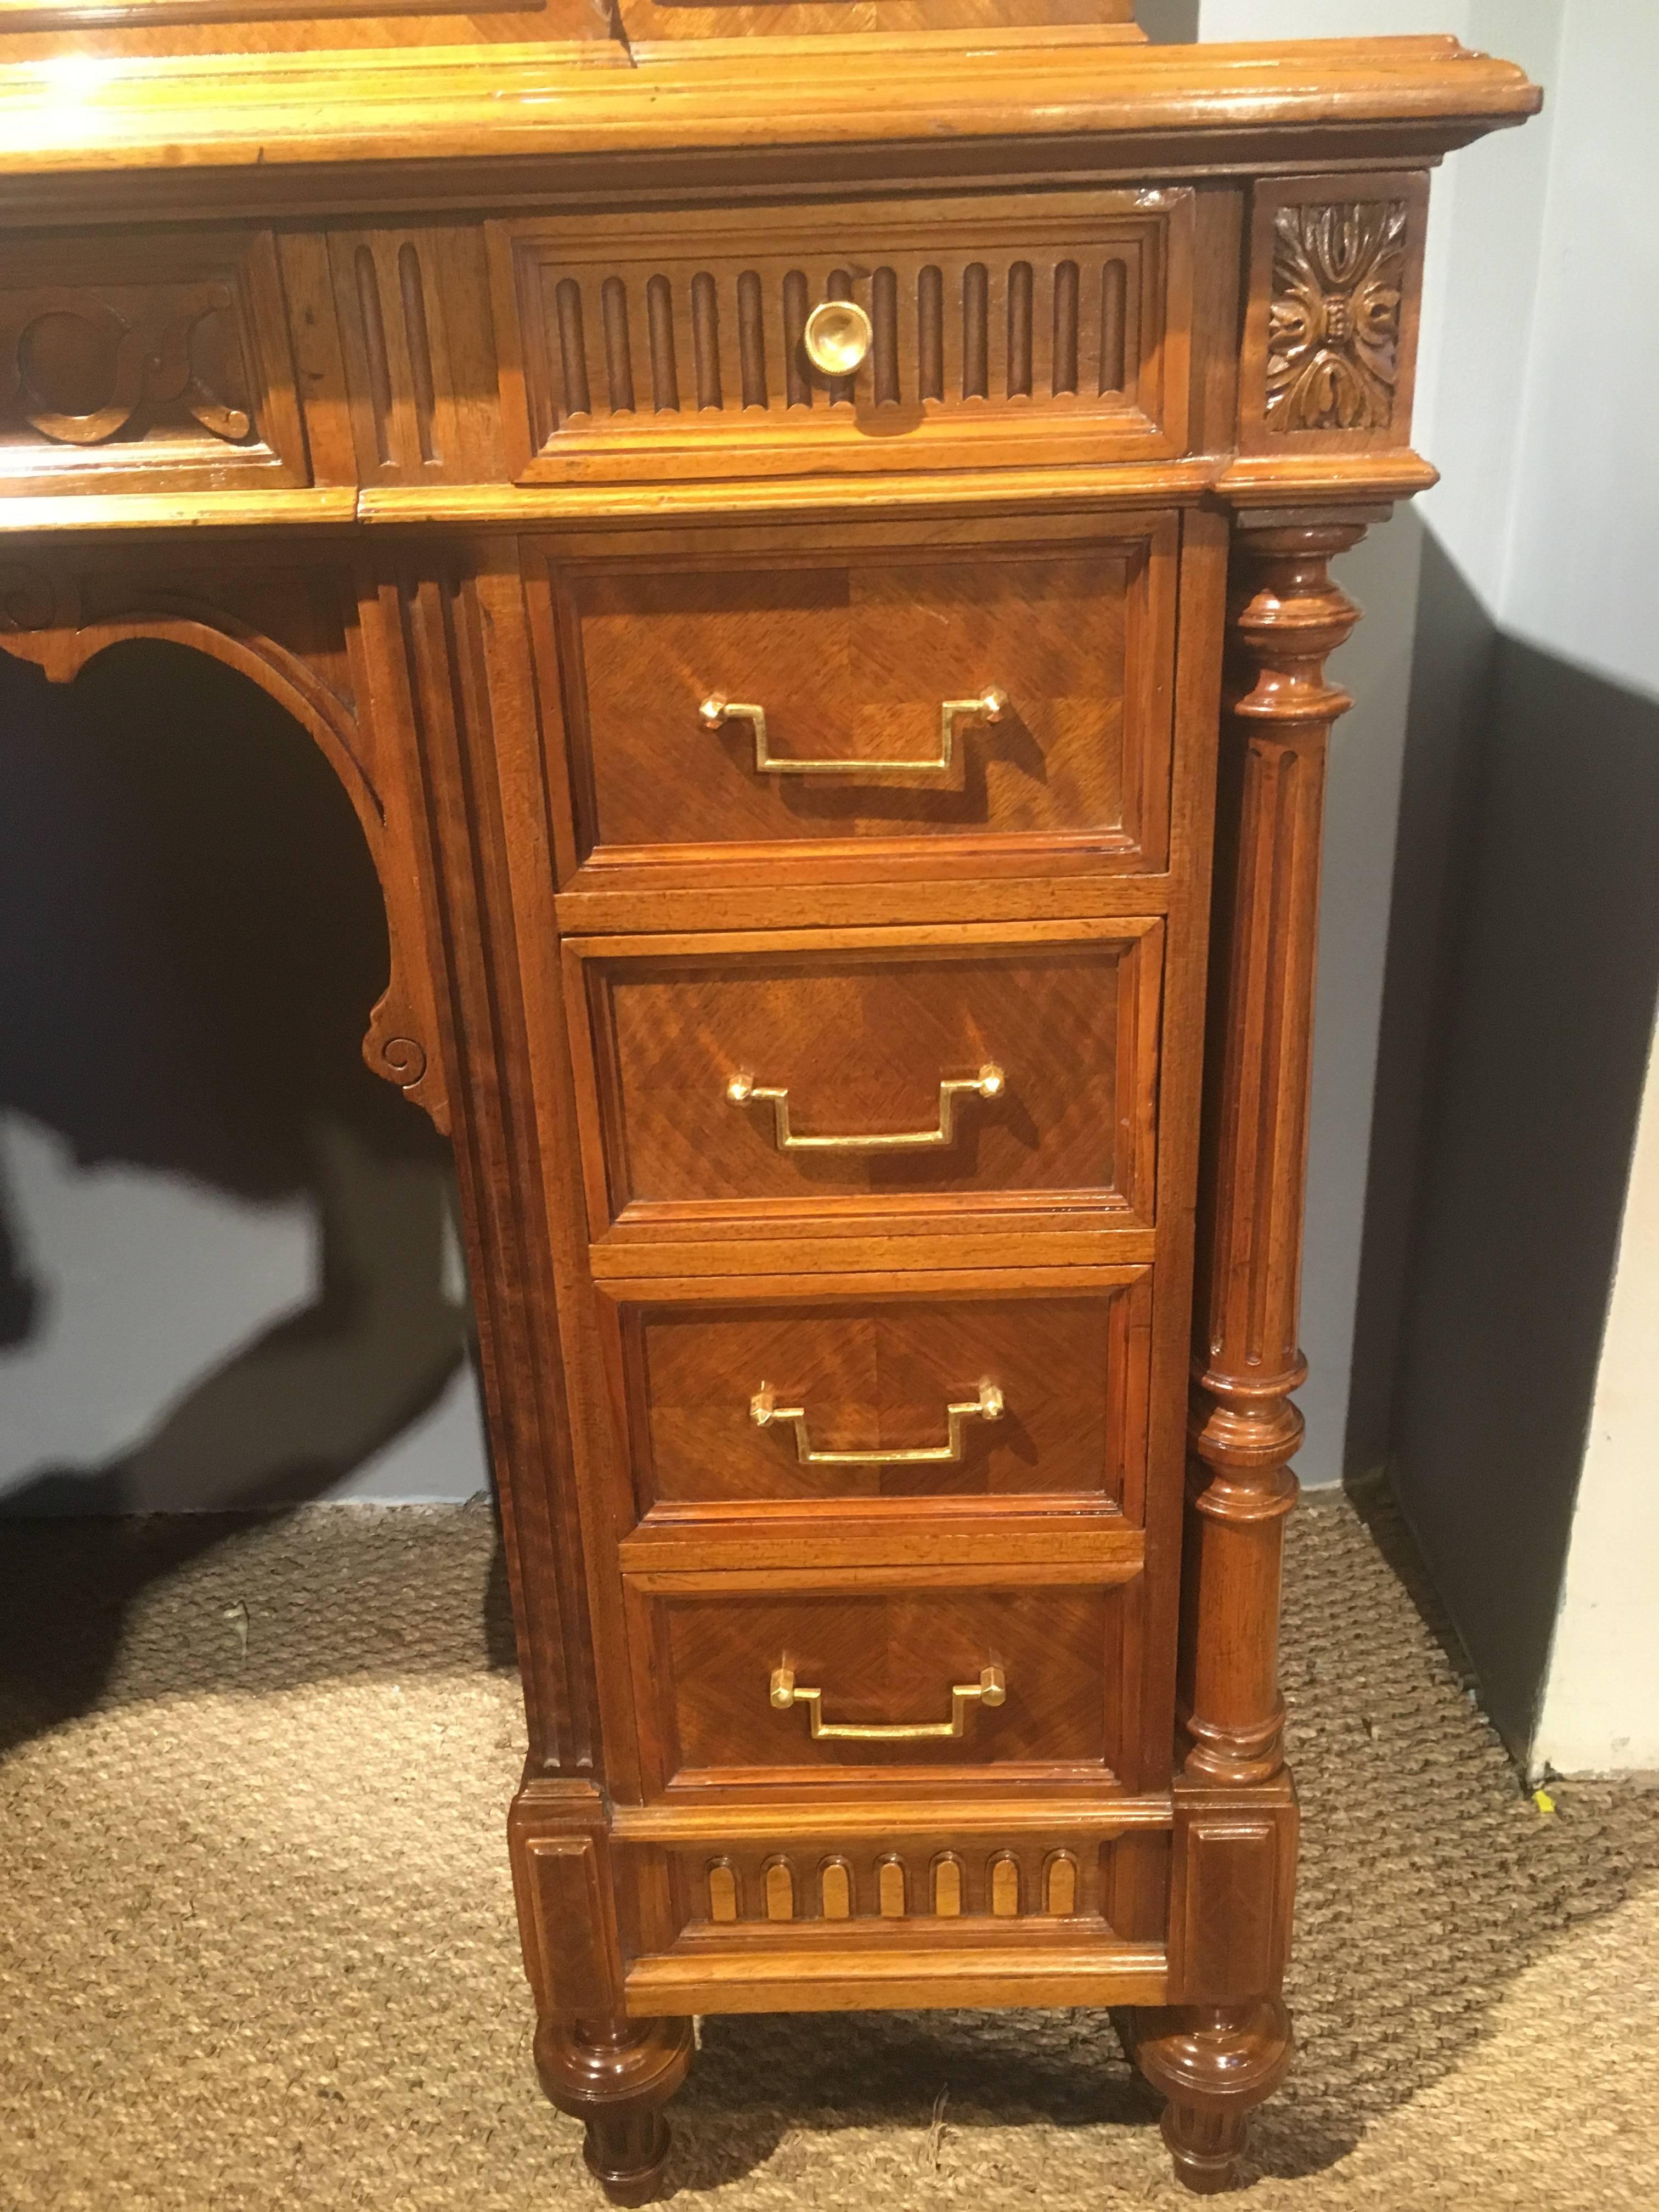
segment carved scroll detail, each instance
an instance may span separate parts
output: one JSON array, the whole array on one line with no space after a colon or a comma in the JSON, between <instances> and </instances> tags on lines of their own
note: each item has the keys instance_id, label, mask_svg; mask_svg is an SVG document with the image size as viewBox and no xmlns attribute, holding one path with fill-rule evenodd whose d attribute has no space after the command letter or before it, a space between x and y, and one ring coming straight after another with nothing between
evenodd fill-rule
<instances>
[{"instance_id":1,"label":"carved scroll detail","mask_svg":"<svg viewBox=\"0 0 1659 2212\"><path fill-rule=\"evenodd\" d=\"M379 1033L382 1018L406 1019L410 1010L400 1005L392 1005L389 993L376 1006L363 1042L363 1059L373 1072L404 1091L413 1091L421 1085L427 1073L429 1055L418 1040L403 1034L382 1036Z\"/></svg>"},{"instance_id":2,"label":"carved scroll detail","mask_svg":"<svg viewBox=\"0 0 1659 2212\"><path fill-rule=\"evenodd\" d=\"M1185 1559L1179 1703L1189 1775L1241 1786L1270 1782L1283 1768L1276 1648L1282 1524L1297 1494L1291 1461L1304 1423L1291 1398L1308 1371L1297 1344L1323 784L1329 729L1352 701L1324 679L1324 660L1350 634L1359 611L1328 577L1328 561L1364 535L1360 526L1331 523L1248 529L1236 553L1214 955L1217 1076L1207 1109L1188 1466L1188 1535Z\"/></svg>"},{"instance_id":3,"label":"carved scroll detail","mask_svg":"<svg viewBox=\"0 0 1659 2212\"><path fill-rule=\"evenodd\" d=\"M1397 382L1408 212L1404 201L1282 206L1276 216L1267 374L1267 423L1275 432L1387 429L1392 423Z\"/></svg>"},{"instance_id":4,"label":"carved scroll detail","mask_svg":"<svg viewBox=\"0 0 1659 2212\"><path fill-rule=\"evenodd\" d=\"M139 308L124 307L86 288L38 287L0 299L0 423L19 422L48 441L80 447L99 445L120 435L143 408L178 405L212 435L230 443L242 443L253 434L252 416L210 386L198 367L196 341L198 326L234 308L233 291L222 281L157 285ZM48 326L56 320L70 325L77 370L86 376L88 391L71 390L49 343ZM92 405L83 404L94 390L99 394Z\"/></svg>"}]
</instances>

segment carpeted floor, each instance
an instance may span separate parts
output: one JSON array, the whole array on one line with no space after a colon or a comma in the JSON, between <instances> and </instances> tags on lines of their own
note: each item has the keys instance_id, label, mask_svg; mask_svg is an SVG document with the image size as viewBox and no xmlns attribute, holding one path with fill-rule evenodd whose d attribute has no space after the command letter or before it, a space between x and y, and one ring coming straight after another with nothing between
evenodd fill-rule
<instances>
[{"instance_id":1,"label":"carpeted floor","mask_svg":"<svg viewBox=\"0 0 1659 2212\"><path fill-rule=\"evenodd\" d=\"M0 1524L0 1656L10 1668L0 1733L0 2205L37 2212L556 2212L600 2203L580 2163L580 2132L537 2092L501 1828L523 1747L488 1513L315 1510L268 1524ZM1346 1504L1318 1504L1293 1522L1285 1674L1307 1824L1292 2000L1303 2049L1292 2081L1258 2120L1248 2202L1260 2211L1659 2206L1659 1801L1631 1789L1564 1784L1553 1817L1535 1808L1365 1528ZM1072 2014L815 2016L711 2021L678 2114L672 2182L721 2212L906 2212L952 2205L998 2212L1187 2204L1103 2015Z\"/></svg>"}]
</instances>

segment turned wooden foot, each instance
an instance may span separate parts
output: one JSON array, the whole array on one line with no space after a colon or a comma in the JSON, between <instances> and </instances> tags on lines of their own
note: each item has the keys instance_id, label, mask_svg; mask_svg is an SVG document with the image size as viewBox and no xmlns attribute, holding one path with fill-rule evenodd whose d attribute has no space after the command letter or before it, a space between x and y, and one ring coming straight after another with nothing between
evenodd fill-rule
<instances>
[{"instance_id":1,"label":"turned wooden foot","mask_svg":"<svg viewBox=\"0 0 1659 2212\"><path fill-rule=\"evenodd\" d=\"M684 2081L693 2045L690 2019L585 2021L554 2016L541 2021L535 2039L535 2059L544 2090L554 2105L586 2122L585 2160L612 2203L633 2208L648 2203L659 2191L671 2135L661 2108Z\"/></svg>"},{"instance_id":2,"label":"turned wooden foot","mask_svg":"<svg viewBox=\"0 0 1659 2212\"><path fill-rule=\"evenodd\" d=\"M1277 1998L1240 2004L1139 2009L1115 2016L1127 2052L1152 2087L1167 2099L1161 2127L1179 2180L1196 2193L1218 2193L1231 2186L1249 2137L1249 2113L1280 2084L1293 2051L1289 2014Z\"/></svg>"}]
</instances>

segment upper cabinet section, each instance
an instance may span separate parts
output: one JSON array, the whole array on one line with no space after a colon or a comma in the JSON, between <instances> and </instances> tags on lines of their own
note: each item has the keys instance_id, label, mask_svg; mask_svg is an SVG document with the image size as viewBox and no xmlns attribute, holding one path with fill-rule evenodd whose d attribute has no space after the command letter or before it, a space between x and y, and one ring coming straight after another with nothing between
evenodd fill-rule
<instances>
[{"instance_id":1,"label":"upper cabinet section","mask_svg":"<svg viewBox=\"0 0 1659 2212\"><path fill-rule=\"evenodd\" d=\"M1185 447L1194 194L1178 188L867 204L769 206L659 218L580 218L493 226L492 246L505 425L515 482L790 472L1171 456Z\"/></svg>"}]
</instances>

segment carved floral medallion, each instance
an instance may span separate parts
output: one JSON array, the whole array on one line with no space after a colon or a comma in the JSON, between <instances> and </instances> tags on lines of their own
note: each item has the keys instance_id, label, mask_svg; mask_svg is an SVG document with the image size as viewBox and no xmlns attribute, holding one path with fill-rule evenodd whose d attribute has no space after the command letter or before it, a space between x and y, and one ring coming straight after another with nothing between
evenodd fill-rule
<instances>
[{"instance_id":1,"label":"carved floral medallion","mask_svg":"<svg viewBox=\"0 0 1659 2212\"><path fill-rule=\"evenodd\" d=\"M1387 429L1392 422L1398 375L1407 211L1403 201L1286 206L1277 214L1267 374L1267 422L1276 432Z\"/></svg>"}]
</instances>

